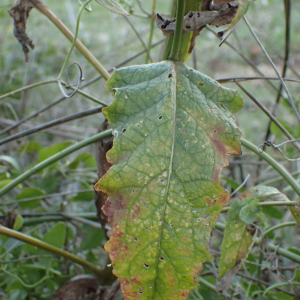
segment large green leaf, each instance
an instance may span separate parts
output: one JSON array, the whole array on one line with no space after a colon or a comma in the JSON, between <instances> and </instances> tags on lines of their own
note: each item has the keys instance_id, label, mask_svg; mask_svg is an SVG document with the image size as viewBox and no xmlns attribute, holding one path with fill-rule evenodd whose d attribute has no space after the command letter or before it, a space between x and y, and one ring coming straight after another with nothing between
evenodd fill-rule
<instances>
[{"instance_id":1,"label":"large green leaf","mask_svg":"<svg viewBox=\"0 0 300 300\"><path fill-rule=\"evenodd\" d=\"M201 268L203 262L210 257L208 246L211 229L215 224L222 208L228 203L229 195L220 185L220 170L229 163L227 154L240 154L240 132L232 115L242 107L242 100L237 92L223 87L208 77L179 63L165 61L160 63L123 68L115 71L107 84L108 89L115 91L115 98L112 104L103 111L114 132L114 144L107 156L110 163L115 165L104 175L94 188L110 195L103 209L109 220L111 227L111 237L105 248L110 255L115 275L118 276L125 299L186 299L190 289L196 288L194 277Z\"/></svg>"}]
</instances>

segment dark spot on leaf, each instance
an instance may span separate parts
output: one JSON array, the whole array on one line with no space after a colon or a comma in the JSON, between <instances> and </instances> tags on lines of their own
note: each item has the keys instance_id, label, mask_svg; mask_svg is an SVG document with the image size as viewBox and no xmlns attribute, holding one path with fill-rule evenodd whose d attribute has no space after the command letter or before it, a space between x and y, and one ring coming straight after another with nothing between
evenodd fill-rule
<instances>
[{"instance_id":1,"label":"dark spot on leaf","mask_svg":"<svg viewBox=\"0 0 300 300\"><path fill-rule=\"evenodd\" d=\"M147 120L149 119L145 119L145 122L149 121Z\"/></svg>"},{"instance_id":2,"label":"dark spot on leaf","mask_svg":"<svg viewBox=\"0 0 300 300\"><path fill-rule=\"evenodd\" d=\"M199 86L204 86L204 83L203 82L199 82Z\"/></svg>"},{"instance_id":3,"label":"dark spot on leaf","mask_svg":"<svg viewBox=\"0 0 300 300\"><path fill-rule=\"evenodd\" d=\"M135 190L132 190L132 193L135 193Z\"/></svg>"},{"instance_id":4,"label":"dark spot on leaf","mask_svg":"<svg viewBox=\"0 0 300 300\"><path fill-rule=\"evenodd\" d=\"M149 227L147 225L146 230L149 230Z\"/></svg>"},{"instance_id":5,"label":"dark spot on leaf","mask_svg":"<svg viewBox=\"0 0 300 300\"><path fill-rule=\"evenodd\" d=\"M143 202L143 206L147 206L147 203L145 202Z\"/></svg>"},{"instance_id":6,"label":"dark spot on leaf","mask_svg":"<svg viewBox=\"0 0 300 300\"><path fill-rule=\"evenodd\" d=\"M143 292L139 287L138 290L139 294L142 294Z\"/></svg>"},{"instance_id":7,"label":"dark spot on leaf","mask_svg":"<svg viewBox=\"0 0 300 300\"><path fill-rule=\"evenodd\" d=\"M122 131L122 133L126 132L126 128L125 127Z\"/></svg>"},{"instance_id":8,"label":"dark spot on leaf","mask_svg":"<svg viewBox=\"0 0 300 300\"><path fill-rule=\"evenodd\" d=\"M148 268L149 266L149 264L148 266L145 262L144 265L144 267Z\"/></svg>"},{"instance_id":9,"label":"dark spot on leaf","mask_svg":"<svg viewBox=\"0 0 300 300\"><path fill-rule=\"evenodd\" d=\"M173 224L171 223L170 222L170 227L173 228Z\"/></svg>"},{"instance_id":10,"label":"dark spot on leaf","mask_svg":"<svg viewBox=\"0 0 300 300\"><path fill-rule=\"evenodd\" d=\"M159 116L160 121L162 118L162 116Z\"/></svg>"},{"instance_id":11,"label":"dark spot on leaf","mask_svg":"<svg viewBox=\"0 0 300 300\"><path fill-rule=\"evenodd\" d=\"M135 238L134 241L137 241L139 239Z\"/></svg>"},{"instance_id":12,"label":"dark spot on leaf","mask_svg":"<svg viewBox=\"0 0 300 300\"><path fill-rule=\"evenodd\" d=\"M161 183L165 183L165 180L163 179L159 179L158 182Z\"/></svg>"},{"instance_id":13,"label":"dark spot on leaf","mask_svg":"<svg viewBox=\"0 0 300 300\"><path fill-rule=\"evenodd\" d=\"M165 259L162 257L160 257L160 260L163 261Z\"/></svg>"},{"instance_id":14,"label":"dark spot on leaf","mask_svg":"<svg viewBox=\"0 0 300 300\"><path fill-rule=\"evenodd\" d=\"M214 133L217 133L217 130L215 128Z\"/></svg>"},{"instance_id":15,"label":"dark spot on leaf","mask_svg":"<svg viewBox=\"0 0 300 300\"><path fill-rule=\"evenodd\" d=\"M172 78L173 77L171 73L168 75L168 78Z\"/></svg>"}]
</instances>

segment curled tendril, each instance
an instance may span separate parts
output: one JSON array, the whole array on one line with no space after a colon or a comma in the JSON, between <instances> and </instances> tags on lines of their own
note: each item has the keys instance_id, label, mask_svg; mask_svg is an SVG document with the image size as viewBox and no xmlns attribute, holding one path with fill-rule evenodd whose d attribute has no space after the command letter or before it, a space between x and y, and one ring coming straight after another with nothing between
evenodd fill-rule
<instances>
[{"instance_id":1,"label":"curled tendril","mask_svg":"<svg viewBox=\"0 0 300 300\"><path fill-rule=\"evenodd\" d=\"M257 151L260 153L264 152L263 151L262 147L265 145L265 146L272 147L274 149L279 151L280 153L286 160L291 161L299 161L300 159L300 158L293 159L286 156L285 155L279 148L280 147L284 145L284 144L297 142L300 141L300 139L292 139L294 140L289 140L277 145L273 144L270 140L266 141L262 144L257 147Z\"/></svg>"},{"instance_id":2,"label":"curled tendril","mask_svg":"<svg viewBox=\"0 0 300 300\"><path fill-rule=\"evenodd\" d=\"M61 91L65 98L70 98L75 95L75 94L78 90L82 81L84 81L82 69L78 63L74 63L69 67L68 72L67 83L65 83L60 80L58 80L58 84ZM73 65L75 65L78 67L79 71L79 79L77 83L73 84L71 83L70 76L70 70ZM63 87L63 85L65 85L65 89L73 89L73 91L69 94L66 93Z\"/></svg>"}]
</instances>

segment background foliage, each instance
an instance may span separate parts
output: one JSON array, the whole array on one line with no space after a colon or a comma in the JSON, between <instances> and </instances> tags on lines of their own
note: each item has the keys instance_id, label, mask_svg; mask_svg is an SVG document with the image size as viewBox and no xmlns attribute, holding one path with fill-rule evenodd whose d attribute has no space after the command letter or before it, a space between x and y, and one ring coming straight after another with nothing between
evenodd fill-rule
<instances>
[{"instance_id":1,"label":"background foliage","mask_svg":"<svg viewBox=\"0 0 300 300\"><path fill-rule=\"evenodd\" d=\"M16 230L77 255L103 270L109 262L103 246L106 241L104 233L97 221L92 184L98 179L93 144L76 152L43 169L2 197L0 204L2 222L8 219L9 212L13 211L19 216L14 224ZM29 62L25 63L21 48L13 35L13 22L6 11L14 4L4 0L0 7L0 95L33 83L56 78L70 49L70 43L52 23L36 10L32 10L27 26L27 35L34 40L36 47L29 55ZM79 265L28 244L0 235L0 291L5 299L51 299L54 292L62 283L76 275L90 272ZM263 292L270 285L289 281L300 282L299 264L281 255L275 250L264 246L269 241L300 256L299 230L294 223L267 234L261 244L256 244L238 274L223 293L232 299L291 299L299 297L299 287L289 285L262 297ZM255 67L265 76L276 77L275 73L243 21L228 40L247 58L248 62L225 44L218 48L219 41L211 31L204 29L196 42L194 53L186 64L215 79L260 76ZM101 113L88 117L76 120L22 138L0 146L0 188L36 164L95 133L103 120ZM106 10L93 1L92 12L84 11L80 23L79 38L106 68L110 69L143 49L143 45L126 19ZM223 171L222 184L231 193L251 174L245 185L236 194L235 198L248 188L260 184L275 186L292 200L299 200L291 188L269 165L244 147L242 156L230 158L231 165ZM247 13L247 17L277 67L282 70L285 47L285 27L284 4L282 0L257 0ZM60 98L61 93L56 83L50 83L0 100L0 131ZM225 299L216 293L217 269L224 226L227 213L220 215L219 226L213 230L210 248L215 259L206 263L202 273L202 285L190 293L190 299ZM3 138L59 118L97 107L96 103L77 93L74 97L64 100L13 130L3 134ZM257 146L264 142L269 119L245 93L241 92L246 107L236 114L243 136ZM299 57L300 3L293 1L290 20L290 53L289 66L285 77L299 80ZM252 221L263 232L269 227L295 221L286 206L262 206L256 211L254 202L251 213L258 213L258 218ZM255 80L240 83L271 112L278 93L265 80ZM58 1L48 0L47 5L74 33L79 6L76 1ZM129 18L147 46L149 39L151 22L141 9L137 1L127 1L122 5L133 14ZM285 93L278 110L278 119L294 138L300 138L299 124L287 102ZM102 78L83 90L106 104L112 103L112 96L105 88L105 82ZM75 48L69 63L77 62L81 66L86 82L99 74ZM299 163L286 161L277 151L266 149L270 154L298 178ZM288 87L296 105L299 109L299 83L287 82ZM277 144L286 139L273 123L271 133ZM168 14L169 9L168 1L157 1L156 12ZM289 158L299 156L296 148L289 144L282 149ZM148 56L144 53L125 65L145 63ZM153 61L158 61L162 46L156 46L150 52ZM142 8L151 14L152 2L141 2ZM162 38L161 32L155 28L153 34L153 43ZM228 82L225 87L237 89L236 83ZM273 84L278 87L278 81L273 80ZM77 74L72 74L74 82Z\"/></svg>"}]
</instances>

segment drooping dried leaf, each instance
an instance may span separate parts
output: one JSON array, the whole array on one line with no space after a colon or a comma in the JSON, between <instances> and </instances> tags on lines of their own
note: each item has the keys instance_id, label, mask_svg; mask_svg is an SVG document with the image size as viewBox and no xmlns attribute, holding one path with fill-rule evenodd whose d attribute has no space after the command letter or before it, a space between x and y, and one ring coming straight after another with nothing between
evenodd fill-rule
<instances>
[{"instance_id":1,"label":"drooping dried leaf","mask_svg":"<svg viewBox=\"0 0 300 300\"><path fill-rule=\"evenodd\" d=\"M202 12L191 11L184 17L182 31L183 34L189 33L195 31L200 31L204 26L209 25L220 26L230 24L234 18L237 12L238 8L238 1L232 1L230 5L227 3L222 6L218 11L200 11ZM158 28L162 30L163 34L167 36L174 35L176 23L176 19L166 20L161 16L157 13L156 20L156 24Z\"/></svg>"},{"instance_id":2,"label":"drooping dried leaf","mask_svg":"<svg viewBox=\"0 0 300 300\"><path fill-rule=\"evenodd\" d=\"M238 199L236 199L231 205L229 212L228 212L225 230L221 248L221 255L219 265L219 278L221 278L229 271L233 268L237 266L239 267L243 261L248 255L252 247L253 243L253 230L248 227L246 223L242 221L239 217L240 210L242 209L245 204Z\"/></svg>"},{"instance_id":3,"label":"drooping dried leaf","mask_svg":"<svg viewBox=\"0 0 300 300\"><path fill-rule=\"evenodd\" d=\"M24 54L25 54L25 61L28 61L28 54L30 50L30 48L34 49L35 46L32 40L27 36L26 31L26 25L29 14L31 10L34 6L32 2L28 0L18 0L11 9L8 10L8 11L10 15L14 20L14 35L22 46Z\"/></svg>"},{"instance_id":4,"label":"drooping dried leaf","mask_svg":"<svg viewBox=\"0 0 300 300\"><path fill-rule=\"evenodd\" d=\"M240 154L240 133L232 113L242 108L242 100L237 92L223 87L208 77L187 67L183 64L168 61L155 64L129 67L115 71L107 84L109 90L115 91L115 98L112 104L103 111L114 131L114 144L107 156L110 163L114 164L105 176L96 184L95 188L110 195L103 209L109 220L111 227L111 237L105 248L110 255L115 275L119 277L123 294L125 299L186 299L190 289L196 288L194 277L210 255L208 245L211 230L218 218L220 211L228 202L229 196L220 185L220 172L228 163L228 154Z\"/></svg>"},{"instance_id":5,"label":"drooping dried leaf","mask_svg":"<svg viewBox=\"0 0 300 300\"><path fill-rule=\"evenodd\" d=\"M226 30L222 32L222 41L220 45L222 45L232 32L237 24L244 16L247 12L250 6L255 0L238 0L239 4L239 6L236 14L235 17L229 26Z\"/></svg>"}]
</instances>

